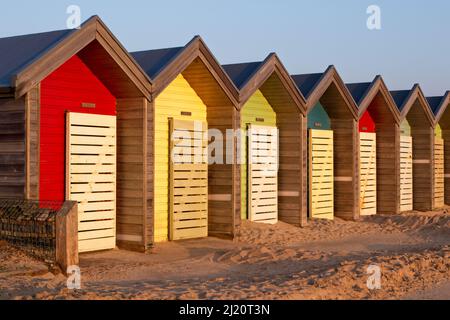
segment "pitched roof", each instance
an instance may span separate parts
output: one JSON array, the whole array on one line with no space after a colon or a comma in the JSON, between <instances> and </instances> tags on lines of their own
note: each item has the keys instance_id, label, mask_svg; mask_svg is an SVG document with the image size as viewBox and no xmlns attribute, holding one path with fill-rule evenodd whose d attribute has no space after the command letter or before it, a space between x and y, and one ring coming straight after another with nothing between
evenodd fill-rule
<instances>
[{"instance_id":1,"label":"pitched roof","mask_svg":"<svg viewBox=\"0 0 450 320\"><path fill-rule=\"evenodd\" d=\"M60 30L57 31L33 34L18 36L4 38L0 38L0 87L8 87L12 86L12 80L14 76L27 66L38 59L41 56L52 48L74 30Z\"/></svg>"},{"instance_id":2,"label":"pitched roof","mask_svg":"<svg viewBox=\"0 0 450 320\"><path fill-rule=\"evenodd\" d=\"M346 85L354 100L357 104L359 106L364 98L368 92L372 84L372 82L365 82L363 83L354 83L346 84Z\"/></svg>"},{"instance_id":3,"label":"pitched roof","mask_svg":"<svg viewBox=\"0 0 450 320\"><path fill-rule=\"evenodd\" d=\"M397 106L401 114L401 119L407 116L411 109L414 104L418 101L424 112L427 119L432 126L435 122L435 117L423 92L419 84L414 84L411 90L405 90L391 91L391 95L394 99Z\"/></svg>"},{"instance_id":4,"label":"pitched roof","mask_svg":"<svg viewBox=\"0 0 450 320\"><path fill-rule=\"evenodd\" d=\"M185 48L183 47L175 47L173 48L169 48L152 50L133 52L131 54L135 60L139 63L143 70L147 73L150 78L154 79L169 63L173 59Z\"/></svg>"},{"instance_id":5,"label":"pitched roof","mask_svg":"<svg viewBox=\"0 0 450 320\"><path fill-rule=\"evenodd\" d=\"M222 65L222 66L228 75L232 80L238 89L242 89L252 76L262 66L264 62L260 61L261 62L254 62L244 63L232 64Z\"/></svg>"},{"instance_id":6,"label":"pitched roof","mask_svg":"<svg viewBox=\"0 0 450 320\"><path fill-rule=\"evenodd\" d=\"M308 98L313 91L313 90L320 81L324 73L314 73L312 74L305 74L293 75L291 76L296 84L298 88L306 99L308 99Z\"/></svg>"},{"instance_id":7,"label":"pitched roof","mask_svg":"<svg viewBox=\"0 0 450 320\"><path fill-rule=\"evenodd\" d=\"M390 91L391 95L393 98L399 111L401 112L402 111L404 106L407 99L411 93L411 90L398 90L396 91Z\"/></svg>"},{"instance_id":8,"label":"pitched roof","mask_svg":"<svg viewBox=\"0 0 450 320\"><path fill-rule=\"evenodd\" d=\"M446 96L437 96L433 97L428 97L426 98L430 106L432 111L435 116L437 115L441 107L441 103L442 103L445 97Z\"/></svg>"}]
</instances>

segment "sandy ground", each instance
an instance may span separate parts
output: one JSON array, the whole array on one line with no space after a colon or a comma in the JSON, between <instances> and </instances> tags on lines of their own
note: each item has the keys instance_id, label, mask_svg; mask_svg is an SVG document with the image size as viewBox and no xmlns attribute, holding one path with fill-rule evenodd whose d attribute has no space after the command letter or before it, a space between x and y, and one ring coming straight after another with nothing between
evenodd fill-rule
<instances>
[{"instance_id":1,"label":"sandy ground","mask_svg":"<svg viewBox=\"0 0 450 320\"><path fill-rule=\"evenodd\" d=\"M142 254L117 250L82 255L80 264L82 276L82 290L67 290L65 276L48 271L45 265L4 244L0 244L0 299L450 299L450 215L446 209L439 212L411 213L394 216L380 216L368 217L359 222L349 222L338 219L334 221L313 221L307 228L298 228L282 223L273 226L244 222L239 236L233 241L212 238L160 244L154 250L152 254ZM370 264L381 267L381 290L369 290L366 284L368 277L367 268Z\"/></svg>"}]
</instances>

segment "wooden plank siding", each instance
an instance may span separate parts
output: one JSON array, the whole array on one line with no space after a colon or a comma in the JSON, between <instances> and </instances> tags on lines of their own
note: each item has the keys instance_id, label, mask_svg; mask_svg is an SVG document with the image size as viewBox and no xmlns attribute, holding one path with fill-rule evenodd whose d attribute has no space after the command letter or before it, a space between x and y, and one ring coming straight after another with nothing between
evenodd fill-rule
<instances>
[{"instance_id":1,"label":"wooden plank siding","mask_svg":"<svg viewBox=\"0 0 450 320\"><path fill-rule=\"evenodd\" d=\"M279 131L279 162L278 185L278 215L279 220L296 226L305 226L307 222L307 134L307 125L306 118L300 110L292 94L286 87L287 86L282 80L281 74L277 72L273 72L261 86L260 90L269 103L276 114L276 125Z\"/></svg>"},{"instance_id":2,"label":"wooden plank siding","mask_svg":"<svg viewBox=\"0 0 450 320\"><path fill-rule=\"evenodd\" d=\"M400 211L400 149L400 128L398 124L392 123L377 123L377 207L377 214L398 214Z\"/></svg>"},{"instance_id":3,"label":"wooden plank siding","mask_svg":"<svg viewBox=\"0 0 450 320\"><path fill-rule=\"evenodd\" d=\"M400 210L400 127L397 119L399 116L395 105L389 99L389 93L382 83L373 98L368 105L366 110L370 113L375 124L375 130L377 138L376 151L376 157L377 167L376 171L377 187L377 214L398 214Z\"/></svg>"},{"instance_id":4,"label":"wooden plank siding","mask_svg":"<svg viewBox=\"0 0 450 320\"><path fill-rule=\"evenodd\" d=\"M334 212L335 216L347 219L357 219L360 213L359 204L359 130L358 121L353 117L340 89L335 81L332 81L320 99L320 103L322 104L329 116L331 121L331 128L334 132L334 169L335 181L334 204L335 205Z\"/></svg>"},{"instance_id":5,"label":"wooden plank siding","mask_svg":"<svg viewBox=\"0 0 450 320\"><path fill-rule=\"evenodd\" d=\"M194 60L183 72L183 76L199 97L206 106L206 118L209 128L220 133L225 140L221 140L213 141L214 144L218 143L223 145L223 163L210 163L208 167L208 192L209 196L208 207L208 231L209 235L228 238L234 236L240 223L240 172L239 166L236 161L238 156L236 147L238 137L232 132L240 127L240 116L237 110L224 91L212 74L212 70L207 65L204 58L201 56Z\"/></svg>"},{"instance_id":6,"label":"wooden plank siding","mask_svg":"<svg viewBox=\"0 0 450 320\"><path fill-rule=\"evenodd\" d=\"M422 108L419 104L419 100L416 100L409 111L406 117L411 127L411 133L413 140L413 210L428 211L433 209L434 205L434 172L433 168L434 142L434 129L425 118L424 110Z\"/></svg>"},{"instance_id":7,"label":"wooden plank siding","mask_svg":"<svg viewBox=\"0 0 450 320\"><path fill-rule=\"evenodd\" d=\"M148 137L148 122L147 118L148 110L148 100L144 98L126 98L124 99L117 99L117 150L118 154L117 161L117 238L119 247L130 248L135 250L142 251L146 249L147 217L148 217L147 198L148 197L147 190L148 186L146 177L148 177L148 158L147 151L148 145L147 141Z\"/></svg>"},{"instance_id":8,"label":"wooden plank siding","mask_svg":"<svg viewBox=\"0 0 450 320\"><path fill-rule=\"evenodd\" d=\"M6 198L10 199L19 198L24 198L26 195L26 146L26 98L24 97L16 100L14 97L0 97L0 198Z\"/></svg>"}]
</instances>

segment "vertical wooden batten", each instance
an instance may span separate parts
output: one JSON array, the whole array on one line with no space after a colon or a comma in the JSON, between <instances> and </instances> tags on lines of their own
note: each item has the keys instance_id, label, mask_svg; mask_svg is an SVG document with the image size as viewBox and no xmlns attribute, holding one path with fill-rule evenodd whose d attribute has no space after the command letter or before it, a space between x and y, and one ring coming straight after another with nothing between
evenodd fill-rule
<instances>
[{"instance_id":1,"label":"vertical wooden batten","mask_svg":"<svg viewBox=\"0 0 450 320\"><path fill-rule=\"evenodd\" d=\"M26 199L33 200L39 200L39 182L40 152L39 154L40 146L40 85L39 85L29 91L26 95L26 155L27 153L26 160L27 165L26 168Z\"/></svg>"}]
</instances>

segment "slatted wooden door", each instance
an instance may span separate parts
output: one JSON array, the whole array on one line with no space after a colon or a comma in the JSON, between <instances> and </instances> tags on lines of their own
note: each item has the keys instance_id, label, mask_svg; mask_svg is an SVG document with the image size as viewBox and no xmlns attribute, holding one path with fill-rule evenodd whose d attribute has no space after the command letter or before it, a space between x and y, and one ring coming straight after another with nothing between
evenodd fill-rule
<instances>
[{"instance_id":1,"label":"slatted wooden door","mask_svg":"<svg viewBox=\"0 0 450 320\"><path fill-rule=\"evenodd\" d=\"M435 137L434 154L434 160L435 182L435 208L442 208L444 205L444 139L437 137Z\"/></svg>"},{"instance_id":2,"label":"slatted wooden door","mask_svg":"<svg viewBox=\"0 0 450 320\"><path fill-rule=\"evenodd\" d=\"M360 215L375 215L377 211L377 188L376 170L377 172L376 163L376 133L360 132L360 209Z\"/></svg>"},{"instance_id":3,"label":"slatted wooden door","mask_svg":"<svg viewBox=\"0 0 450 320\"><path fill-rule=\"evenodd\" d=\"M67 113L66 165L66 199L78 201L79 235L79 252L85 252L112 249L116 246L116 123L116 116L111 116L74 113Z\"/></svg>"},{"instance_id":4,"label":"slatted wooden door","mask_svg":"<svg viewBox=\"0 0 450 320\"><path fill-rule=\"evenodd\" d=\"M255 125L248 125L248 206L249 217L250 221L273 224L278 223L278 129L275 127Z\"/></svg>"},{"instance_id":5,"label":"slatted wooden door","mask_svg":"<svg viewBox=\"0 0 450 320\"><path fill-rule=\"evenodd\" d=\"M334 153L333 140L334 136L333 131L327 130L318 130L310 129L309 132L309 214L311 218L327 219L331 220L334 219L334 160L333 151Z\"/></svg>"},{"instance_id":6,"label":"slatted wooden door","mask_svg":"<svg viewBox=\"0 0 450 320\"><path fill-rule=\"evenodd\" d=\"M413 158L412 154L413 150L412 145L412 136L401 136L400 139L400 210L401 212L413 210Z\"/></svg>"},{"instance_id":7,"label":"slatted wooden door","mask_svg":"<svg viewBox=\"0 0 450 320\"><path fill-rule=\"evenodd\" d=\"M170 240L175 240L208 237L208 171L207 150L208 146L207 127L207 123L199 121L190 121L171 119L169 120L170 134L170 167L169 188Z\"/></svg>"}]
</instances>

